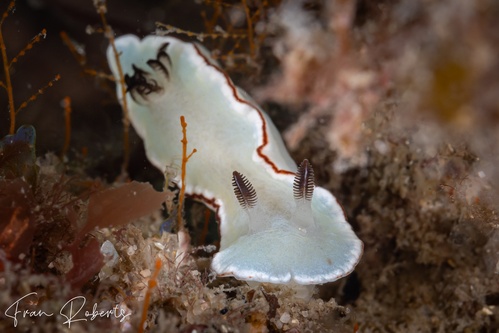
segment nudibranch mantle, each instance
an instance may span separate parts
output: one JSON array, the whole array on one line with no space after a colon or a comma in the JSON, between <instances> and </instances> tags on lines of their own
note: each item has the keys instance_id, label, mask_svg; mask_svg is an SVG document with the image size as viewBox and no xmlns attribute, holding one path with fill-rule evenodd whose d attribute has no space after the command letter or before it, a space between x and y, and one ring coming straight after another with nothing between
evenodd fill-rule
<instances>
[{"instance_id":1,"label":"nudibranch mantle","mask_svg":"<svg viewBox=\"0 0 499 333\"><path fill-rule=\"evenodd\" d=\"M187 121L189 146L198 150L187 164L185 183L187 194L216 210L220 225L221 242L220 251L213 257L212 268L217 274L247 280L285 284L318 284L336 280L350 273L358 262L363 250L363 243L359 240L346 220L343 211L331 193L324 189L313 185L313 170L305 159L299 170L287 151L277 130L269 118L244 91L234 85L228 76L221 70L205 48L197 44L184 42L173 37L149 36L141 40L131 34L115 39L126 84L126 96L122 96L119 84L117 90L119 100L127 99L130 121L144 141L147 156L153 165L163 171L168 167L180 165L182 133L178 118L183 115ZM107 55L111 70L119 82L118 66L110 46ZM174 180L180 187L182 179L178 176Z\"/></svg>"}]
</instances>

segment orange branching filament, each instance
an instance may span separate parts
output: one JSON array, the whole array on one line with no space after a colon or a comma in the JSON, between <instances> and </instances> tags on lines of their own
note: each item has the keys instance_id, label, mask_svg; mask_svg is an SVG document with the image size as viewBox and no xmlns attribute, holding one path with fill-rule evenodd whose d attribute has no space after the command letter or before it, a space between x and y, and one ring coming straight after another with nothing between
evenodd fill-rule
<instances>
[{"instance_id":1,"label":"orange branching filament","mask_svg":"<svg viewBox=\"0 0 499 333\"><path fill-rule=\"evenodd\" d=\"M10 116L10 128L9 133L13 136L15 129L15 110L13 92L11 80L10 75L10 65L8 60L6 51L6 47L3 36L2 28L4 21L8 16L11 11L13 11L15 3L15 0L10 2L8 7L5 12L4 12L0 21L0 49L2 57L3 68L4 70L5 82L1 81L1 86L7 91L9 104Z\"/></svg>"},{"instance_id":2,"label":"orange branching filament","mask_svg":"<svg viewBox=\"0 0 499 333\"><path fill-rule=\"evenodd\" d=\"M55 82L59 81L61 78L59 74L57 74L53 79L48 82L45 86L39 89L25 101L19 106L15 112L15 115L17 115L19 111L25 108L30 103L36 100L37 97L45 92L46 89L53 86Z\"/></svg>"},{"instance_id":3,"label":"orange branching filament","mask_svg":"<svg viewBox=\"0 0 499 333\"><path fill-rule=\"evenodd\" d=\"M231 33L221 30L214 32L194 32L186 30L167 24L162 23L160 22L156 22L156 27L164 34L174 33L186 35L188 37L195 37L199 40L202 41L207 38L215 39L220 38L245 38L248 36L245 34L241 34Z\"/></svg>"},{"instance_id":4,"label":"orange branching filament","mask_svg":"<svg viewBox=\"0 0 499 333\"><path fill-rule=\"evenodd\" d=\"M10 62L10 67L17 62L18 62L19 59L25 55L27 51L31 50L33 48L34 44L38 43L42 40L41 39L46 37L47 33L46 29L42 29L42 31L37 35L16 55Z\"/></svg>"},{"instance_id":5,"label":"orange branching filament","mask_svg":"<svg viewBox=\"0 0 499 333\"><path fill-rule=\"evenodd\" d=\"M7 54L6 46L3 35L2 28L4 21L15 8L15 0L12 0L3 14L0 20L0 49L4 74L4 81L0 81L0 86L6 90L8 96L8 100L10 117L10 124L9 133L13 135L16 127L16 117L18 112L24 108L31 102L44 92L46 88L50 87L61 78L57 74L47 85L40 89L27 100L24 101L16 110L10 71L14 64L18 62L19 59L25 55L27 51L31 50L35 44L39 43L41 39L46 37L46 29L44 29L38 34L13 58L9 61Z\"/></svg>"},{"instance_id":6,"label":"orange branching filament","mask_svg":"<svg viewBox=\"0 0 499 333\"><path fill-rule=\"evenodd\" d=\"M181 178L181 187L179 197L179 206L177 220L178 231L184 230L183 229L182 216L183 208L185 193L185 183L186 167L187 163L190 158L197 150L193 149L191 153L187 156L187 136L186 132L187 124L183 115L180 119L182 130L183 137L181 141L182 145L182 155Z\"/></svg>"},{"instance_id":7,"label":"orange branching filament","mask_svg":"<svg viewBox=\"0 0 499 333\"><path fill-rule=\"evenodd\" d=\"M63 100L64 113L65 117L65 136L64 145L61 154L62 157L66 155L69 148L71 136L71 114L72 110L71 105L71 98L67 95Z\"/></svg>"},{"instance_id":8,"label":"orange branching filament","mask_svg":"<svg viewBox=\"0 0 499 333\"><path fill-rule=\"evenodd\" d=\"M206 6L210 7L210 10L202 10L200 14L204 24L204 32L194 32L167 24L156 22L156 32L158 35L179 34L196 38L201 41L208 39L212 40L212 44L217 51L216 53L212 54L216 59L225 63L225 67L234 70L246 72L251 68L252 73L254 68L260 69L256 61L259 55L259 51L264 41L268 36L268 32L266 28L270 8L276 8L281 2L281 0L269 0L257 1L241 0L232 2L217 0L202 0L201 3ZM231 19L232 14L236 12L244 15L244 19Z\"/></svg>"},{"instance_id":9,"label":"orange branching filament","mask_svg":"<svg viewBox=\"0 0 499 333\"><path fill-rule=\"evenodd\" d=\"M119 76L121 91L121 96L123 96L122 104L123 116L122 123L123 121L123 142L124 158L122 166L122 175L125 175L127 170L130 156L129 141L129 129L130 125L129 114L127 99L125 98L127 91L123 71L120 60L120 55L115 45L114 33L106 18L107 7L106 6L106 0L94 1L94 5L101 19L104 35L108 40L112 49L116 64Z\"/></svg>"},{"instance_id":10,"label":"orange branching filament","mask_svg":"<svg viewBox=\"0 0 499 333\"><path fill-rule=\"evenodd\" d=\"M139 326L138 332L140 333L144 332L144 325L147 319L148 310L152 291L158 284L157 279L158 276L162 266L162 262L160 258L157 258L155 262L155 269L151 277L148 282L148 288L145 296L142 314L141 320Z\"/></svg>"},{"instance_id":11,"label":"orange branching filament","mask_svg":"<svg viewBox=\"0 0 499 333\"><path fill-rule=\"evenodd\" d=\"M87 62L85 54L82 47L80 47L72 40L71 39L65 31L61 31L60 36L63 42L67 47L73 56L81 66L84 66Z\"/></svg>"},{"instance_id":12,"label":"orange branching filament","mask_svg":"<svg viewBox=\"0 0 499 333\"><path fill-rule=\"evenodd\" d=\"M255 46L254 39L253 26L252 17L251 17L249 8L246 0L242 0L243 5L246 18L247 26L248 37L248 41L250 49L250 54L251 58L255 58Z\"/></svg>"},{"instance_id":13,"label":"orange branching filament","mask_svg":"<svg viewBox=\"0 0 499 333\"><path fill-rule=\"evenodd\" d=\"M83 67L83 72L88 75L110 81L115 82L115 78L111 75L95 69L91 68L87 66L87 60L83 46L78 45L78 43L71 39L65 31L61 31L60 36L63 42L71 53L79 65ZM100 30L97 29L99 32L103 32L102 29Z\"/></svg>"}]
</instances>

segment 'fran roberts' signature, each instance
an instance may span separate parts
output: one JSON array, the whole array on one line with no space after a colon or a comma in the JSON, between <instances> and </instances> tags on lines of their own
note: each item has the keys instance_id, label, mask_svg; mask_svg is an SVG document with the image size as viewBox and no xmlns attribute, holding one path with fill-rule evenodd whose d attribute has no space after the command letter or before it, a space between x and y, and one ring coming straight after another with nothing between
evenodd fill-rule
<instances>
[{"instance_id":1,"label":"'fran roberts' signature","mask_svg":"<svg viewBox=\"0 0 499 333\"><path fill-rule=\"evenodd\" d=\"M86 298L83 296L76 296L67 301L60 309L58 315L65 319L62 325L68 325L69 329L72 323L83 321L92 321L98 318L114 318L119 319L121 323L131 314L116 305L112 308L108 310L97 310L98 304L94 303L91 311L82 311L86 303ZM16 328L20 319L24 318L43 317L43 316L48 317L54 316L54 313L42 311L43 310L34 310L30 307L23 308L23 304L29 304L30 297L37 295L37 292L31 292L18 299L7 308L4 313L6 317L12 319L13 325Z\"/></svg>"}]
</instances>

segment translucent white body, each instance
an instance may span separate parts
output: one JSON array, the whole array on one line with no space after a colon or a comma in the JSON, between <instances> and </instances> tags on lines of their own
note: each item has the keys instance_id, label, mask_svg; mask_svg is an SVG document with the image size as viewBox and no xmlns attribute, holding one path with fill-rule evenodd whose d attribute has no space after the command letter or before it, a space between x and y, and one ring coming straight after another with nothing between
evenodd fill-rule
<instances>
[{"instance_id":1,"label":"translucent white body","mask_svg":"<svg viewBox=\"0 0 499 333\"><path fill-rule=\"evenodd\" d=\"M117 89L119 99L127 98L132 124L144 141L148 160L162 171L167 167L180 166L182 133L179 118L184 116L188 124L187 131L189 147L198 149L187 164L186 193L203 202L217 211L220 225L221 247L212 262L212 268L220 275L234 276L239 279L275 283L315 284L333 281L350 273L360 259L363 246L346 220L342 210L331 193L321 187L316 187L311 201L296 200L293 194L293 180L297 166L288 153L279 134L266 114L241 90L235 86L230 79L216 64L202 46L169 37L149 36L141 41L136 36L126 35L115 40L123 70L127 77L128 93L123 97L119 85ZM232 185L232 174L235 170L244 175L253 185L258 197L257 205L250 209L243 209L236 198ZM117 67L112 49L108 48L108 60L113 73L119 82ZM177 177L175 181L180 186L181 179Z\"/></svg>"}]
</instances>

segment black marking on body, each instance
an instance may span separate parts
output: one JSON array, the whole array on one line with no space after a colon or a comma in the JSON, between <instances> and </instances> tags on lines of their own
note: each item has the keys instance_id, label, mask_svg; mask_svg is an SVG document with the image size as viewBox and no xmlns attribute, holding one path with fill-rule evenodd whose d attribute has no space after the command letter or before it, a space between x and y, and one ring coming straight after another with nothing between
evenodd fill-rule
<instances>
[{"instance_id":1,"label":"black marking on body","mask_svg":"<svg viewBox=\"0 0 499 333\"><path fill-rule=\"evenodd\" d=\"M161 61L165 59L169 64L170 68L172 66L172 62L170 57L166 50L169 45L169 42L166 42L159 48L157 56L157 60Z\"/></svg>"},{"instance_id":2,"label":"black marking on body","mask_svg":"<svg viewBox=\"0 0 499 333\"><path fill-rule=\"evenodd\" d=\"M234 192L240 204L243 209L253 208L257 202L257 197L256 192L253 187L251 183L247 180L245 176L234 170L233 175L233 180L232 184L234 188Z\"/></svg>"},{"instance_id":3,"label":"black marking on body","mask_svg":"<svg viewBox=\"0 0 499 333\"><path fill-rule=\"evenodd\" d=\"M160 93L164 90L164 86L159 82L163 81L159 76L154 77L154 73L156 73L163 77L166 81L170 79L170 73L169 69L172 65L172 62L166 50L170 43L164 43L158 50L156 59L150 59L145 63L153 70L153 74L140 68L134 64L131 65L134 72L132 76L126 74L124 78L127 89L134 101L140 104L140 99L148 100L152 93Z\"/></svg>"},{"instance_id":4,"label":"black marking on body","mask_svg":"<svg viewBox=\"0 0 499 333\"><path fill-rule=\"evenodd\" d=\"M152 60L148 60L147 63L154 71L161 72L168 80L169 76L169 72L167 68L165 67L163 63L157 60L150 59Z\"/></svg>"},{"instance_id":5,"label":"black marking on body","mask_svg":"<svg viewBox=\"0 0 499 333\"><path fill-rule=\"evenodd\" d=\"M134 65L131 65L134 71L134 75L130 77L129 74L125 75L125 82L127 86L127 91L133 93L134 90L141 95L147 95L153 92L159 91L163 88L158 85L156 80L148 78L150 74Z\"/></svg>"}]
</instances>

